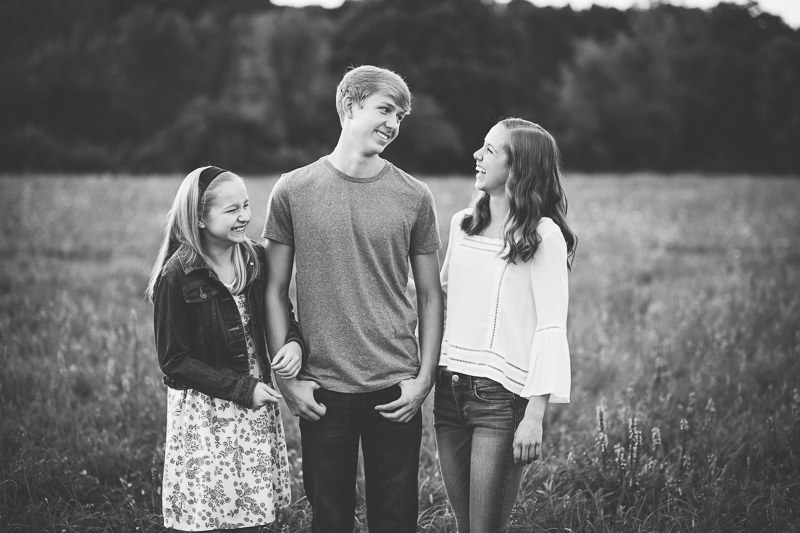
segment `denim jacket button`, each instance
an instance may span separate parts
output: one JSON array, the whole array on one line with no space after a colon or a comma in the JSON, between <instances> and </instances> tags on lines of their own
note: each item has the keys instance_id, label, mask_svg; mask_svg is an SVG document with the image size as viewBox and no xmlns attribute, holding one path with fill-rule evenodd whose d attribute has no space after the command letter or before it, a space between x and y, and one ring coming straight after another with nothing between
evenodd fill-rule
<instances>
[{"instance_id":1,"label":"denim jacket button","mask_svg":"<svg viewBox=\"0 0 800 533\"><path fill-rule=\"evenodd\" d=\"M200 293L200 298L204 300L207 298L207 295L201 288Z\"/></svg>"},{"instance_id":2,"label":"denim jacket button","mask_svg":"<svg viewBox=\"0 0 800 533\"><path fill-rule=\"evenodd\" d=\"M458 375L456 374L455 373L452 377L452 381L455 383L459 382L460 379Z\"/></svg>"}]
</instances>

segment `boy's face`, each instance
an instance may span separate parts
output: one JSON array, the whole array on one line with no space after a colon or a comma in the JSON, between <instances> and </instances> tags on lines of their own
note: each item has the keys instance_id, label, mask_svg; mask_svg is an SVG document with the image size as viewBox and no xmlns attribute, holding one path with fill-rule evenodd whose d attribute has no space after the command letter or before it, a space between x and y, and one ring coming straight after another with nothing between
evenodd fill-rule
<instances>
[{"instance_id":1,"label":"boy's face","mask_svg":"<svg viewBox=\"0 0 800 533\"><path fill-rule=\"evenodd\" d=\"M393 98L381 93L375 93L365 99L363 106L359 106L357 102L352 101L349 109L345 114L343 128L352 143L360 147L366 156L380 154L399 134L400 123L406 114L395 102Z\"/></svg>"}]
</instances>

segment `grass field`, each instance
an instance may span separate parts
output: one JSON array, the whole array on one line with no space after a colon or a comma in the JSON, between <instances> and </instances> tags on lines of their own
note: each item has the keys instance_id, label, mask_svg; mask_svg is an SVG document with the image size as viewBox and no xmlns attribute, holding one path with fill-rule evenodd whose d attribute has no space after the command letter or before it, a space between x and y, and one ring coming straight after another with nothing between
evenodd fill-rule
<instances>
[{"instance_id":1,"label":"grass field","mask_svg":"<svg viewBox=\"0 0 800 533\"><path fill-rule=\"evenodd\" d=\"M692 532L800 531L800 209L800 180L746 177L569 175L570 219L580 239L571 285L569 334L573 367L572 404L550 407L546 416L544 461L527 468L510 531ZM160 488L165 422L165 395L152 343L151 306L141 298L164 218L181 176L0 177L0 418L0 531L161 531ZM439 477L428 404L420 473L419 531L452 532L456 529ZM297 422L283 409L294 467L292 505L281 515L282 532L309 531L310 511L301 491ZM427 180L438 202L442 235L446 239L450 216L469 202L472 180L452 177ZM257 238L264 218L264 206L274 178L247 179L255 215L249 234ZM366 531L363 509L358 514L359 531Z\"/></svg>"}]
</instances>

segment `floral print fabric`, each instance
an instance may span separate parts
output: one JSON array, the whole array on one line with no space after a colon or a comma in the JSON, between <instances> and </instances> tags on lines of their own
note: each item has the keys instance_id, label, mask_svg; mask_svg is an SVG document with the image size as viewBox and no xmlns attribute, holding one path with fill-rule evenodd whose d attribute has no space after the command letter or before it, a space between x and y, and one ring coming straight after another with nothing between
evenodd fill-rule
<instances>
[{"instance_id":1,"label":"floral print fabric","mask_svg":"<svg viewBox=\"0 0 800 533\"><path fill-rule=\"evenodd\" d=\"M167 437L163 481L163 513L165 526L186 531L240 528L266 524L275 521L278 509L290 504L289 472L285 437L278 406L270 403L258 410L244 408L232 402L209 396L192 389L184 390L168 389ZM244 295L234 296L246 331L251 374L270 384L269 375L265 380L255 355L255 348L250 329L250 319Z\"/></svg>"}]
</instances>

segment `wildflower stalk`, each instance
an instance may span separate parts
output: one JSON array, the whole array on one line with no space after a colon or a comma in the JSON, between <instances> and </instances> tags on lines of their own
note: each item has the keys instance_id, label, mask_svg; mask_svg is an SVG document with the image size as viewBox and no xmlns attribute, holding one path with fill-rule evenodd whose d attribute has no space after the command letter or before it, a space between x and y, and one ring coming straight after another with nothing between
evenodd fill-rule
<instances>
[{"instance_id":1,"label":"wildflower stalk","mask_svg":"<svg viewBox=\"0 0 800 533\"><path fill-rule=\"evenodd\" d=\"M607 466L608 442L608 435L606 431L605 414L605 406L602 402L596 406L596 413L598 430L598 434L596 438L596 446L600 454L603 468L605 470Z\"/></svg>"}]
</instances>

